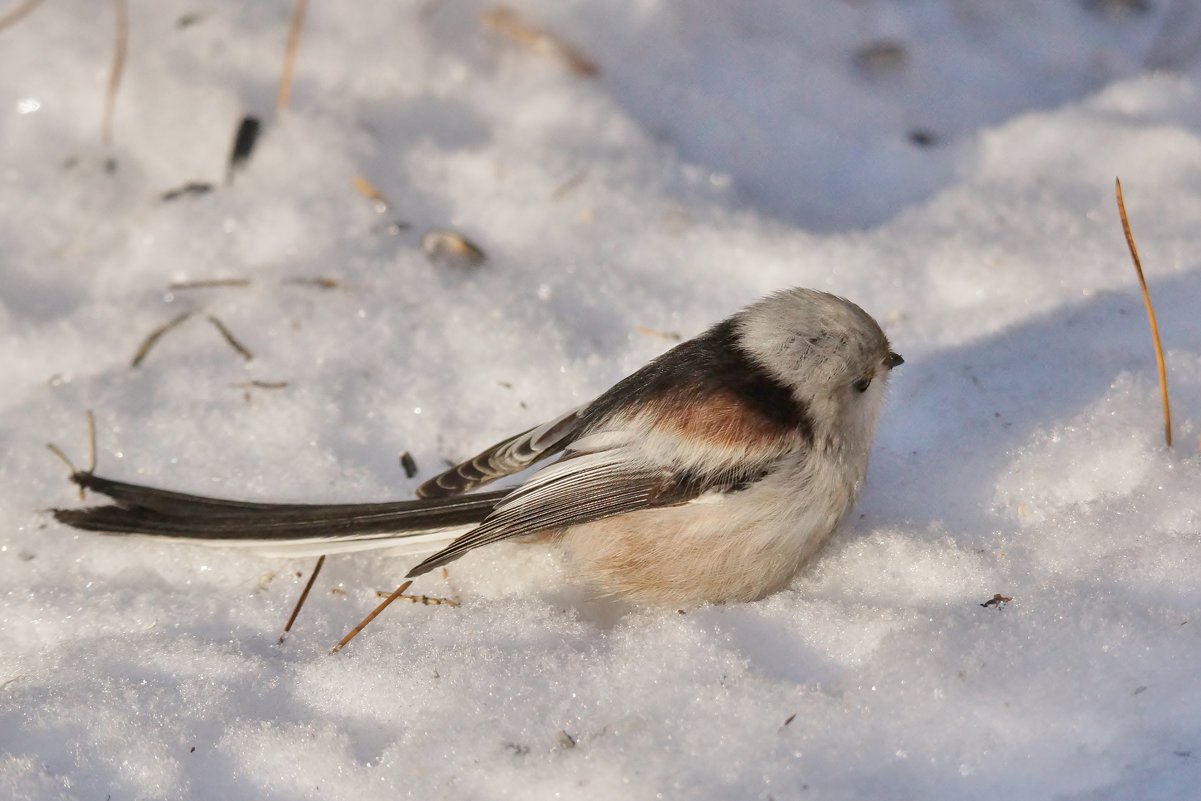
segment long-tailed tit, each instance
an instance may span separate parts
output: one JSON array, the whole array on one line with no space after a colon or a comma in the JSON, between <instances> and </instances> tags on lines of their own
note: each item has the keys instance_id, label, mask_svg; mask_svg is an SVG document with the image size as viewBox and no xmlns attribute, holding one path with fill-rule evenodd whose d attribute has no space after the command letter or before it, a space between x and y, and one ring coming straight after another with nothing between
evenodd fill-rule
<instances>
[{"instance_id":1,"label":"long-tailed tit","mask_svg":"<svg viewBox=\"0 0 1201 801\"><path fill-rule=\"evenodd\" d=\"M485 544L517 538L550 539L561 545L569 571L600 593L674 606L757 599L785 587L849 511L865 479L871 441L890 371L903 362L873 318L852 302L826 293L798 288L773 294L664 354L584 406L503 441L421 485L417 500L354 505L246 503L178 494L76 472L75 482L112 499L113 505L55 512L56 519L81 529L174 538L213 545L248 546L269 554L298 555L380 549L409 554L435 551L407 573L414 578ZM512 489L467 494L553 457L559 457Z\"/></svg>"}]
</instances>

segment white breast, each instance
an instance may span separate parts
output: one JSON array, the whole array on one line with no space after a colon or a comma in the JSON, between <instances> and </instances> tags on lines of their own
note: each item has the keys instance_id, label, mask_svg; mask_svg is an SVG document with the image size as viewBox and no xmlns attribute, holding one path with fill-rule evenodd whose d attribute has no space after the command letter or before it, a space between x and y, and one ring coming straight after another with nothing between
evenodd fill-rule
<instances>
[{"instance_id":1,"label":"white breast","mask_svg":"<svg viewBox=\"0 0 1201 801\"><path fill-rule=\"evenodd\" d=\"M661 605L690 606L711 602L755 600L785 587L836 527L853 502L866 470L866 456L861 459L796 459L745 490L702 497L689 504L633 513L567 529L562 540L569 568L603 594L623 596L639 602Z\"/></svg>"}]
</instances>

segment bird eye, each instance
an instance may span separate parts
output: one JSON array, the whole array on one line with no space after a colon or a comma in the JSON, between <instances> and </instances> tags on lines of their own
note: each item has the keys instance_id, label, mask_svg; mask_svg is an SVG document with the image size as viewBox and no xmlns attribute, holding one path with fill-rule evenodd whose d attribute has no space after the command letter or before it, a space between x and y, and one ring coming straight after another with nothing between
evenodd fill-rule
<instances>
[{"instance_id":1,"label":"bird eye","mask_svg":"<svg viewBox=\"0 0 1201 801\"><path fill-rule=\"evenodd\" d=\"M851 385L857 392L862 393L866 391L872 383L872 376L868 376L858 380Z\"/></svg>"}]
</instances>

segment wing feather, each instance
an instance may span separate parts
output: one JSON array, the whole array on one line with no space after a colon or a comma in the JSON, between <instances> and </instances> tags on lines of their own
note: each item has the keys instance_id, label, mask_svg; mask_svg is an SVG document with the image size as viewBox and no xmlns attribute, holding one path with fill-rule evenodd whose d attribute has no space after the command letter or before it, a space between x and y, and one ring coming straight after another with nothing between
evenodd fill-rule
<instances>
[{"instance_id":1,"label":"wing feather","mask_svg":"<svg viewBox=\"0 0 1201 801\"><path fill-rule=\"evenodd\" d=\"M628 437L613 437L628 443L606 450L584 453L570 451L560 461L540 471L500 501L483 522L413 568L406 577L416 577L456 559L470 550L505 539L546 531L553 531L630 512L683 504L707 492L740 489L761 478L765 471L761 465L746 467L732 466L704 475L698 476L647 463L638 457L635 443Z\"/></svg>"},{"instance_id":2,"label":"wing feather","mask_svg":"<svg viewBox=\"0 0 1201 801\"><path fill-rule=\"evenodd\" d=\"M539 461L562 451L580 431L582 418L581 413L585 406L571 410L548 422L502 441L422 484L417 491L417 497L424 499L448 497L468 492L503 477L520 472Z\"/></svg>"}]
</instances>

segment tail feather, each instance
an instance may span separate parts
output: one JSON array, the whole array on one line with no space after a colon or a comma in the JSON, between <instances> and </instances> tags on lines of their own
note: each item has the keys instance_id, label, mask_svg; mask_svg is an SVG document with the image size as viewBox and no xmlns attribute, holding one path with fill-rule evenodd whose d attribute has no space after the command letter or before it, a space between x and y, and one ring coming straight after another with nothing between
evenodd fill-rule
<instances>
[{"instance_id":1,"label":"tail feather","mask_svg":"<svg viewBox=\"0 0 1201 801\"><path fill-rule=\"evenodd\" d=\"M401 540L412 539L412 547L420 542L445 540L454 532L480 523L508 492L499 491L461 497L362 504L277 504L237 501L185 494L109 479L79 471L71 477L80 486L111 498L113 505L76 509L54 509L54 518L75 528L114 534L136 534L198 541L210 544L243 545L273 552L333 552L379 548L394 548ZM400 550L429 550L425 548L401 548Z\"/></svg>"}]
</instances>

